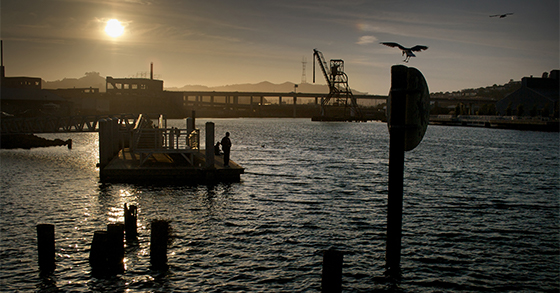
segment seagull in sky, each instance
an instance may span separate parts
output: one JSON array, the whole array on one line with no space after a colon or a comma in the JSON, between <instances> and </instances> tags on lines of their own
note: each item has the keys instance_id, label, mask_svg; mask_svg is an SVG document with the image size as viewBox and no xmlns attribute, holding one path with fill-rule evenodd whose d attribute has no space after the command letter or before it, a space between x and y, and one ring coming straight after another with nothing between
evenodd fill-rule
<instances>
[{"instance_id":1,"label":"seagull in sky","mask_svg":"<svg viewBox=\"0 0 560 293\"><path fill-rule=\"evenodd\" d=\"M427 50L428 48L427 46L421 45L417 45L411 48L407 48L397 43L393 42L381 42L381 44L391 47L397 47L402 50L402 55L406 55L404 62L408 62L411 56L412 57L416 57L416 55L412 52L419 52L423 50Z\"/></svg>"},{"instance_id":2,"label":"seagull in sky","mask_svg":"<svg viewBox=\"0 0 560 293\"><path fill-rule=\"evenodd\" d=\"M495 17L504 18L509 15L513 15L513 13L504 13L506 14L501 14L491 15L488 17Z\"/></svg>"}]
</instances>

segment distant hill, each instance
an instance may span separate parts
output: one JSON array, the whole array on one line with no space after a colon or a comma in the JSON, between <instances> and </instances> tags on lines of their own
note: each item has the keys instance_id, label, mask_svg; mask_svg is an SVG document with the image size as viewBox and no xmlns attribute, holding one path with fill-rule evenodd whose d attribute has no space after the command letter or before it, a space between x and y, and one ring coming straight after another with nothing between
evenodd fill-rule
<instances>
[{"instance_id":1,"label":"distant hill","mask_svg":"<svg viewBox=\"0 0 560 293\"><path fill-rule=\"evenodd\" d=\"M166 90L175 91L235 91L258 92L293 92L295 83L289 82L285 82L280 84L276 84L266 81L254 84L238 84L210 87L199 85L186 85L180 88L172 87L174 88L166 88ZM328 93L328 86L323 84L316 84L302 83L304 84L299 84L296 90L297 92L318 93Z\"/></svg>"},{"instance_id":2,"label":"distant hill","mask_svg":"<svg viewBox=\"0 0 560 293\"><path fill-rule=\"evenodd\" d=\"M98 72L86 72L84 77L78 78L65 78L61 80L51 81L42 81L42 89L55 89L78 88L88 88L90 87L95 88L99 88L99 92L105 92L106 85L106 81L105 77L100 76Z\"/></svg>"},{"instance_id":3,"label":"distant hill","mask_svg":"<svg viewBox=\"0 0 560 293\"><path fill-rule=\"evenodd\" d=\"M200 85L186 85L180 88L174 87L165 87L165 90L172 91L236 91L259 92L293 92L295 83L289 82L285 82L280 84L276 84L266 81L254 84L236 84L211 87ZM42 81L42 89L86 88L92 87L94 88L98 88L100 92L105 92L106 82L105 77L100 76L99 72L86 72L85 76L78 78L65 78L61 80L51 81ZM303 83L298 85L296 92L314 93L328 93L328 86L324 84ZM353 90L353 94L365 94L365 93Z\"/></svg>"}]
</instances>

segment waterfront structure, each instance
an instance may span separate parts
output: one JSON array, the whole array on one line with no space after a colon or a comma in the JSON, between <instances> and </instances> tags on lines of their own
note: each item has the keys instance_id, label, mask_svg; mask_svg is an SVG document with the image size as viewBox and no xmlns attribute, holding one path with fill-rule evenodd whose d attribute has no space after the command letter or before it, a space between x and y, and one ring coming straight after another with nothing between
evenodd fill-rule
<instances>
[{"instance_id":1,"label":"waterfront structure","mask_svg":"<svg viewBox=\"0 0 560 293\"><path fill-rule=\"evenodd\" d=\"M560 70L552 70L549 75L546 71L540 78L532 77L522 77L521 88L502 99L496 103L496 108L499 114L503 115L532 116L558 116L558 105L560 97Z\"/></svg>"},{"instance_id":2,"label":"waterfront structure","mask_svg":"<svg viewBox=\"0 0 560 293\"><path fill-rule=\"evenodd\" d=\"M344 61L341 59L331 59L328 67L322 53L314 48L313 55L320 67L329 87L329 92L327 96L321 99L320 116L313 116L312 121L366 121L362 115L356 99L353 95L351 89L348 84L348 77L344 70ZM315 63L314 61L313 78L313 82L315 82ZM326 114L327 105L330 105L329 110L330 113Z\"/></svg>"},{"instance_id":3,"label":"waterfront structure","mask_svg":"<svg viewBox=\"0 0 560 293\"><path fill-rule=\"evenodd\" d=\"M41 88L41 78L29 77L6 77L4 67L2 64L0 72L1 104L2 116L12 116L16 115L22 117L31 117L53 115L70 115L71 103L51 92Z\"/></svg>"},{"instance_id":4,"label":"waterfront structure","mask_svg":"<svg viewBox=\"0 0 560 293\"><path fill-rule=\"evenodd\" d=\"M74 88L54 89L48 90L51 92L56 94L70 102L72 106L71 113L74 115L98 115L104 113L111 113L110 105L110 101L107 96L100 93L99 88L88 87L84 88Z\"/></svg>"},{"instance_id":5,"label":"waterfront structure","mask_svg":"<svg viewBox=\"0 0 560 293\"><path fill-rule=\"evenodd\" d=\"M31 77L5 77L5 69L3 61L3 44L0 40L0 80L2 117L11 117L15 115L22 117L30 117L52 115L70 115L70 103L57 95L42 89L42 82L41 78Z\"/></svg>"}]
</instances>

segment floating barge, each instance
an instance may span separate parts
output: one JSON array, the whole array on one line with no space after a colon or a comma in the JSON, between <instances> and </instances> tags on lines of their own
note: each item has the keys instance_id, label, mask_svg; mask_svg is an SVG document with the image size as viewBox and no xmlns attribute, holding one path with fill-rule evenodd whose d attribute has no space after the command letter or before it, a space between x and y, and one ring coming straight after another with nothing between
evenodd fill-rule
<instances>
[{"instance_id":1,"label":"floating barge","mask_svg":"<svg viewBox=\"0 0 560 293\"><path fill-rule=\"evenodd\" d=\"M230 160L228 167L224 166L223 156L214 154L214 123L206 122L206 149L200 149L199 141L200 131L194 127L194 119L187 117L187 129L168 128L165 120L161 115L158 125L153 125L152 121L141 114L132 129L127 129L122 122L116 119L105 119L100 121L99 141L100 165L100 182L124 183L128 182L186 184L212 183L219 182L240 182L240 175L244 173L244 168Z\"/></svg>"},{"instance_id":2,"label":"floating barge","mask_svg":"<svg viewBox=\"0 0 560 293\"><path fill-rule=\"evenodd\" d=\"M553 132L560 132L560 122L556 119L525 119L508 116L507 117L495 116L466 116L438 115L430 117L430 124L436 125L457 126L463 126L480 127L504 129L527 130Z\"/></svg>"},{"instance_id":3,"label":"floating barge","mask_svg":"<svg viewBox=\"0 0 560 293\"><path fill-rule=\"evenodd\" d=\"M339 117L321 116L313 116L311 121L330 122L366 122L369 120L365 118L353 117L347 116L349 117Z\"/></svg>"},{"instance_id":4,"label":"floating barge","mask_svg":"<svg viewBox=\"0 0 560 293\"><path fill-rule=\"evenodd\" d=\"M217 181L222 182L240 182L240 174L244 174L244 168L234 162L230 161L230 167L224 167L223 162L223 156L215 156L215 160L213 168L206 168L205 155L205 151L202 150L193 156L193 164L191 164L180 155L172 153L162 153L152 154L142 165L140 156L131 152L128 148L120 151L118 155L113 158L109 164L100 170L100 177L103 182L142 182L155 183L159 182L178 183L198 183L213 182Z\"/></svg>"}]
</instances>

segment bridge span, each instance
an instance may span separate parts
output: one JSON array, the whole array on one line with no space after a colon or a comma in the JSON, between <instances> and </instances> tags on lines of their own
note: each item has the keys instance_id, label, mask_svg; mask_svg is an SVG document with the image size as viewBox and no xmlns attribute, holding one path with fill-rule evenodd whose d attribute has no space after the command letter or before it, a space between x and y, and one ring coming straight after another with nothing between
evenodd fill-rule
<instances>
[{"instance_id":1,"label":"bridge span","mask_svg":"<svg viewBox=\"0 0 560 293\"><path fill-rule=\"evenodd\" d=\"M99 128L99 120L107 118L118 118L120 124L124 126L128 129L132 129L136 123L137 115L133 114L118 114L116 115L96 115L78 116L60 117L52 116L25 118L5 117L0 120L1 130L1 134L27 134L50 133L73 132L98 132Z\"/></svg>"},{"instance_id":2,"label":"bridge span","mask_svg":"<svg viewBox=\"0 0 560 293\"><path fill-rule=\"evenodd\" d=\"M184 104L187 105L206 106L208 107L226 105L237 107L251 107L255 104L259 105L263 105L266 103L275 104L275 100L279 106L289 101L287 104L298 105L298 99L314 99L316 105L321 104L320 100L327 97L328 93L270 92L250 92L228 91L184 91L173 93L182 95ZM387 96L377 95L359 94L353 96L359 100L378 100L383 101L387 99ZM246 102L239 102L240 98L246 98Z\"/></svg>"}]
</instances>

